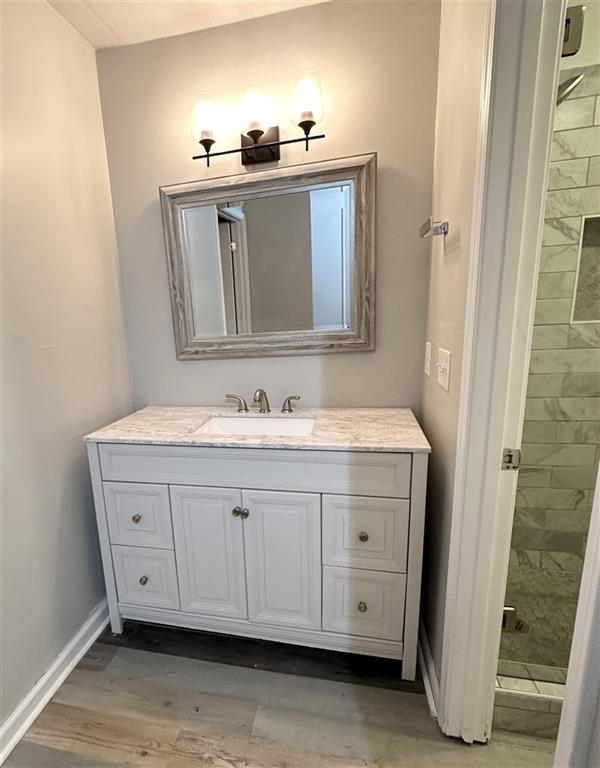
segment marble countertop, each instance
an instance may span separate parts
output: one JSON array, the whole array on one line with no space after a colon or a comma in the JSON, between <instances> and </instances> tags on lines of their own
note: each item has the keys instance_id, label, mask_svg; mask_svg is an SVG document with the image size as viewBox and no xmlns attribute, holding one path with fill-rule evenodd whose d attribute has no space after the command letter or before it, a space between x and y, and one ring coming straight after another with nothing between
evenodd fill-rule
<instances>
[{"instance_id":1,"label":"marble countertop","mask_svg":"<svg viewBox=\"0 0 600 768\"><path fill-rule=\"evenodd\" d=\"M85 441L95 442L222 447L234 447L391 452L430 452L430 446L410 408L330 408L306 409L298 407L293 414L284 415L277 411L267 414L250 413L242 416L248 419L283 417L287 419L314 417L316 423L310 436L277 436L196 434L196 430L212 417L240 416L234 407L205 406L199 407L171 407L149 406L86 436Z\"/></svg>"}]
</instances>

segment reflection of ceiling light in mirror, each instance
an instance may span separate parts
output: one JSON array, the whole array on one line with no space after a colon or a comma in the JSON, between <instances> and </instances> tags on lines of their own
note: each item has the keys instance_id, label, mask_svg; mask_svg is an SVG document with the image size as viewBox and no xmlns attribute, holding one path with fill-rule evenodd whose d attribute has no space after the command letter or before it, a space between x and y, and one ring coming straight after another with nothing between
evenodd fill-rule
<instances>
[{"instance_id":1,"label":"reflection of ceiling light in mirror","mask_svg":"<svg viewBox=\"0 0 600 768\"><path fill-rule=\"evenodd\" d=\"M296 86L292 118L294 123L303 129L307 137L312 128L323 119L323 108L320 81L318 76L314 73L304 73L298 80Z\"/></svg>"},{"instance_id":2,"label":"reflection of ceiling light in mirror","mask_svg":"<svg viewBox=\"0 0 600 768\"><path fill-rule=\"evenodd\" d=\"M266 96L262 87L257 84L248 84L243 90L241 105L240 109L241 115L241 132L249 137L256 143L265 132L273 125L277 123L274 106Z\"/></svg>"}]
</instances>

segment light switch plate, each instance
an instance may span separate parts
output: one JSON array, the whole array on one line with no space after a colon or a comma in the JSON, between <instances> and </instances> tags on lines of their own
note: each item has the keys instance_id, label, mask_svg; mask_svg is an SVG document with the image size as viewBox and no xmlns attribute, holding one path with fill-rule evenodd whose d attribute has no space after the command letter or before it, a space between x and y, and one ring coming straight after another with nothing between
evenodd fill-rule
<instances>
[{"instance_id":1,"label":"light switch plate","mask_svg":"<svg viewBox=\"0 0 600 768\"><path fill-rule=\"evenodd\" d=\"M425 354L424 371L427 376L431 375L430 374L431 356L431 344L428 340L425 345Z\"/></svg>"},{"instance_id":2,"label":"light switch plate","mask_svg":"<svg viewBox=\"0 0 600 768\"><path fill-rule=\"evenodd\" d=\"M442 348L438 348L437 377L437 382L445 391L449 391L450 372L451 364L451 352Z\"/></svg>"}]
</instances>

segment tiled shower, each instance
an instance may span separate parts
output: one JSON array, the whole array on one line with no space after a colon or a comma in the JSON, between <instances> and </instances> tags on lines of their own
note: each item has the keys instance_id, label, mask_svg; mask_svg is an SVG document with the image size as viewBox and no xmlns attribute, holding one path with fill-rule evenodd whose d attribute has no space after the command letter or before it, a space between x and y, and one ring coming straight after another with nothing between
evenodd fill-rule
<instances>
[{"instance_id":1,"label":"tiled shower","mask_svg":"<svg viewBox=\"0 0 600 768\"><path fill-rule=\"evenodd\" d=\"M498 672L510 678L528 678L535 681L528 692L543 688L543 680L552 684L564 682L570 648L597 467L600 456L600 65L563 71L560 80L583 72L584 78L568 99L556 108L542 251L540 264L522 446L522 464L519 475L505 604L516 607L519 631L503 631Z\"/></svg>"}]
</instances>

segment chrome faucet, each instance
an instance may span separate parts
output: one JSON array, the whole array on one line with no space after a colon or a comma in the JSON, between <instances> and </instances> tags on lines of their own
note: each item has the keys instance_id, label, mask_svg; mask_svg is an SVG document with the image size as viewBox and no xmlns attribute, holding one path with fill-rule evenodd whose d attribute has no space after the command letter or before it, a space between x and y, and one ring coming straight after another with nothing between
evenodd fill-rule
<instances>
[{"instance_id":1,"label":"chrome faucet","mask_svg":"<svg viewBox=\"0 0 600 768\"><path fill-rule=\"evenodd\" d=\"M270 413L271 411L266 391L261 388L256 390L253 398L253 402L259 404L259 413Z\"/></svg>"}]
</instances>

